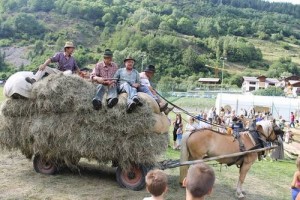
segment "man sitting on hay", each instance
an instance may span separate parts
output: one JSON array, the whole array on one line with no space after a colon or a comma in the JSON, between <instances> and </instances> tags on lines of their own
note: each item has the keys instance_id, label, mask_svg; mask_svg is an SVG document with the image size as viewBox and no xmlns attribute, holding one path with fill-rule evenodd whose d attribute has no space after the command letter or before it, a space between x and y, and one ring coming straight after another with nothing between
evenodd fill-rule
<instances>
[{"instance_id":1,"label":"man sitting on hay","mask_svg":"<svg viewBox=\"0 0 300 200\"><path fill-rule=\"evenodd\" d=\"M79 68L73 56L72 55L75 49L74 43L70 42L66 42L65 46L64 47L64 52L60 52L55 54L53 57L46 60L45 63L40 66L38 72L32 78L30 77L26 77L25 79L27 82L32 84L42 79L46 73L51 74L56 74L60 72L73 73L78 73L79 75L80 71ZM58 64L57 68L52 68L47 66L51 63L56 63Z\"/></svg>"},{"instance_id":2,"label":"man sitting on hay","mask_svg":"<svg viewBox=\"0 0 300 200\"><path fill-rule=\"evenodd\" d=\"M141 106L142 104L137 94L137 88L140 87L140 79L139 72L133 68L135 61L133 58L129 57L125 59L124 60L125 68L122 68L118 70L114 76L114 78L118 79L119 81L119 85L118 87L119 93L127 93L128 97L127 98L127 107L126 112L130 113L135 109L137 105Z\"/></svg>"},{"instance_id":3,"label":"man sitting on hay","mask_svg":"<svg viewBox=\"0 0 300 200\"><path fill-rule=\"evenodd\" d=\"M91 80L99 84L97 87L97 91L95 96L92 101L93 106L95 110L97 110L101 109L102 105L102 101L104 94L106 90L108 91L107 100L107 106L110 108L114 107L118 102L116 82L115 80L111 80L118 69L118 67L116 63L112 62L113 53L110 49L106 49L104 53L104 60L96 64L96 66L93 71L91 75Z\"/></svg>"}]
</instances>

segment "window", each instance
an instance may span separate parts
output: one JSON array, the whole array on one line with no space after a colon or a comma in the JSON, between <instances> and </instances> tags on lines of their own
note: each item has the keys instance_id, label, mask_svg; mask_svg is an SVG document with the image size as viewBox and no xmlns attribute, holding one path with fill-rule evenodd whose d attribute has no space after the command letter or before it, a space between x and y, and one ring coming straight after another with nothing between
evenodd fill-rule
<instances>
[{"instance_id":1,"label":"window","mask_svg":"<svg viewBox=\"0 0 300 200\"><path fill-rule=\"evenodd\" d=\"M269 86L275 86L275 83L269 83Z\"/></svg>"},{"instance_id":2,"label":"window","mask_svg":"<svg viewBox=\"0 0 300 200\"><path fill-rule=\"evenodd\" d=\"M249 82L249 84L255 85L257 83L255 82Z\"/></svg>"},{"instance_id":3,"label":"window","mask_svg":"<svg viewBox=\"0 0 300 200\"><path fill-rule=\"evenodd\" d=\"M255 89L255 87L249 87L249 91L254 91Z\"/></svg>"}]
</instances>

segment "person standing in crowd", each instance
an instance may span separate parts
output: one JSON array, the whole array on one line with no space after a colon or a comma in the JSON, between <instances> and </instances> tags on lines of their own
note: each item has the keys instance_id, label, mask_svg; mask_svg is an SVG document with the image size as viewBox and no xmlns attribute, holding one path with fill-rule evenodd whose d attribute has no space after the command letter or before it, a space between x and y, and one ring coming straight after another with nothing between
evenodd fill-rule
<instances>
[{"instance_id":1,"label":"person standing in crowd","mask_svg":"<svg viewBox=\"0 0 300 200\"><path fill-rule=\"evenodd\" d=\"M139 73L138 71L134 69L135 59L129 57L125 59L124 60L125 68L118 69L118 70L113 77L119 80L118 92L121 93L127 93L128 97L127 98L127 110L126 108L127 113L131 113L138 105L141 106L142 104L137 94L137 90L140 85L140 78Z\"/></svg>"},{"instance_id":2,"label":"person standing in crowd","mask_svg":"<svg viewBox=\"0 0 300 200\"><path fill-rule=\"evenodd\" d=\"M75 47L73 43L71 42L66 42L65 46L64 47L64 52L60 52L55 54L53 57L46 60L45 63L40 66L38 71L32 78L30 77L26 77L25 79L27 82L32 84L42 79L46 73L51 74L56 74L60 72L65 72L76 73L80 74L80 71L75 59L72 55L75 51ZM51 63L56 63L58 64L57 68L52 68L47 66Z\"/></svg>"},{"instance_id":3,"label":"person standing in crowd","mask_svg":"<svg viewBox=\"0 0 300 200\"><path fill-rule=\"evenodd\" d=\"M188 123L186 124L185 131L188 132L192 132L197 129L197 125L198 126L196 122L195 123L195 118L191 117L190 116Z\"/></svg>"},{"instance_id":4,"label":"person standing in crowd","mask_svg":"<svg viewBox=\"0 0 300 200\"><path fill-rule=\"evenodd\" d=\"M107 89L108 94L107 96L107 100L106 100L108 108L112 108L114 106L118 103L118 98L116 82L115 80L111 80L118 69L118 67L116 63L112 62L113 54L111 50L109 49L105 49L103 57L103 61L97 63L91 75L91 80L94 82L98 83L96 94L92 101L93 106L95 110L97 110L101 109L102 105L102 100L104 95Z\"/></svg>"},{"instance_id":5,"label":"person standing in crowd","mask_svg":"<svg viewBox=\"0 0 300 200\"><path fill-rule=\"evenodd\" d=\"M292 200L300 200L300 194L299 196L300 188L300 158L299 155L296 161L297 170L294 174L293 179L291 184L291 188Z\"/></svg>"},{"instance_id":6,"label":"person standing in crowd","mask_svg":"<svg viewBox=\"0 0 300 200\"><path fill-rule=\"evenodd\" d=\"M291 112L290 119L290 127L295 128L295 122L294 124L295 120L295 116L293 112Z\"/></svg>"},{"instance_id":7,"label":"person standing in crowd","mask_svg":"<svg viewBox=\"0 0 300 200\"><path fill-rule=\"evenodd\" d=\"M178 129L177 130L177 134L176 132L177 136L177 145L175 149L176 149L180 150L181 146L182 137L183 133L183 126L184 125L180 124Z\"/></svg>"},{"instance_id":8,"label":"person standing in crowd","mask_svg":"<svg viewBox=\"0 0 300 200\"><path fill-rule=\"evenodd\" d=\"M182 125L182 119L181 114L176 114L176 118L174 122L173 123L174 127L173 132L173 148L174 150L177 146L176 142L177 140L177 130L179 127L181 123Z\"/></svg>"}]
</instances>

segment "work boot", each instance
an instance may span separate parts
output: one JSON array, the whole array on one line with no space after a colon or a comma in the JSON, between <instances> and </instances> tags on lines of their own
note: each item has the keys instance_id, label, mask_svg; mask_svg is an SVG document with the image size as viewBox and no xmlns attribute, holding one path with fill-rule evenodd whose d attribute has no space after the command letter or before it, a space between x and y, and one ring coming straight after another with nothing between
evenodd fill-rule
<instances>
[{"instance_id":1,"label":"work boot","mask_svg":"<svg viewBox=\"0 0 300 200\"><path fill-rule=\"evenodd\" d=\"M118 102L118 98L110 98L107 102L108 109L109 108L111 108L115 106Z\"/></svg>"},{"instance_id":2,"label":"work boot","mask_svg":"<svg viewBox=\"0 0 300 200\"><path fill-rule=\"evenodd\" d=\"M142 105L143 107L143 103L141 103L140 99L138 97L134 97L136 98L133 98L133 103L134 101L136 105L141 107Z\"/></svg>"},{"instance_id":3,"label":"work boot","mask_svg":"<svg viewBox=\"0 0 300 200\"><path fill-rule=\"evenodd\" d=\"M94 98L92 101L93 106L95 110L100 110L102 107L102 102L98 99Z\"/></svg>"},{"instance_id":4,"label":"work boot","mask_svg":"<svg viewBox=\"0 0 300 200\"><path fill-rule=\"evenodd\" d=\"M174 108L174 107L170 108L166 108L165 112L164 110L165 115L168 115L170 111L171 112Z\"/></svg>"},{"instance_id":5,"label":"work boot","mask_svg":"<svg viewBox=\"0 0 300 200\"><path fill-rule=\"evenodd\" d=\"M134 102L133 102L127 105L126 113L127 112L128 113L132 113L135 108L136 108L137 104Z\"/></svg>"},{"instance_id":6,"label":"work boot","mask_svg":"<svg viewBox=\"0 0 300 200\"><path fill-rule=\"evenodd\" d=\"M28 77L25 78L25 79L28 83L33 84L37 81L36 80L32 78Z\"/></svg>"},{"instance_id":7,"label":"work boot","mask_svg":"<svg viewBox=\"0 0 300 200\"><path fill-rule=\"evenodd\" d=\"M160 112L162 112L166 110L168 105L168 103L163 103L165 104L161 103L159 104L160 110Z\"/></svg>"}]
</instances>

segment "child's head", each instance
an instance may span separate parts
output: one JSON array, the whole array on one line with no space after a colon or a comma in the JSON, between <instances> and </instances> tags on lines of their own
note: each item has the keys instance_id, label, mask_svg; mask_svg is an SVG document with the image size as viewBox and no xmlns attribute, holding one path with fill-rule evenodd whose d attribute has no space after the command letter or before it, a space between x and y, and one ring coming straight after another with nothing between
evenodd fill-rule
<instances>
[{"instance_id":1,"label":"child's head","mask_svg":"<svg viewBox=\"0 0 300 200\"><path fill-rule=\"evenodd\" d=\"M300 171L300 156L298 156L296 160L296 165L298 170Z\"/></svg>"},{"instance_id":2,"label":"child's head","mask_svg":"<svg viewBox=\"0 0 300 200\"><path fill-rule=\"evenodd\" d=\"M206 195L211 193L215 180L215 175L213 170L211 167L204 163L200 163L200 164L193 165L189 168L187 176L184 181L184 186L186 187L187 193L188 193L194 198L200 198L205 196Z\"/></svg>"},{"instance_id":3,"label":"child's head","mask_svg":"<svg viewBox=\"0 0 300 200\"><path fill-rule=\"evenodd\" d=\"M182 128L183 127L182 122L180 125L179 123L179 128Z\"/></svg>"},{"instance_id":4,"label":"child's head","mask_svg":"<svg viewBox=\"0 0 300 200\"><path fill-rule=\"evenodd\" d=\"M167 188L167 175L161 170L156 169L156 170L150 170L146 176L146 185L147 191L153 195L155 197L161 196L162 195L166 192Z\"/></svg>"}]
</instances>

